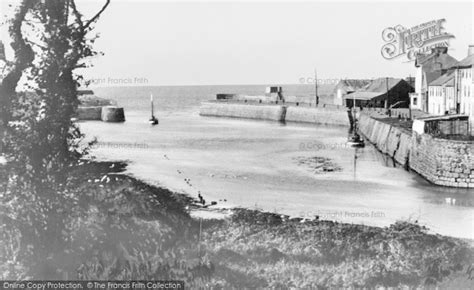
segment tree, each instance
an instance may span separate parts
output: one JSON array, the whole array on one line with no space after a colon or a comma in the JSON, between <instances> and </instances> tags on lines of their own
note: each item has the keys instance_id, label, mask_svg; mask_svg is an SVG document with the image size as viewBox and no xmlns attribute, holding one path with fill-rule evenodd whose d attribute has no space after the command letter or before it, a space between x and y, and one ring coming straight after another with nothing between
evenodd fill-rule
<instances>
[{"instance_id":1,"label":"tree","mask_svg":"<svg viewBox=\"0 0 474 290\"><path fill-rule=\"evenodd\" d=\"M78 106L77 89L82 78L74 70L88 66L87 59L97 54L91 47L98 35L91 35L95 24L110 3L110 0L106 0L101 9L90 19L86 19L79 11L74 0L22 0L9 23L9 33L15 60L9 62L7 74L0 84L0 120L1 144L0 148L8 161L9 172L3 174L4 194L0 196L2 204L8 205L11 210L4 212L4 216L10 224L19 229L23 237L35 238L41 250L35 249L35 255L48 255L64 242L63 237L67 221L64 217L64 209L74 209L75 198L68 187L69 171L85 153L78 146L83 135L78 128L71 120Z\"/></svg>"}]
</instances>

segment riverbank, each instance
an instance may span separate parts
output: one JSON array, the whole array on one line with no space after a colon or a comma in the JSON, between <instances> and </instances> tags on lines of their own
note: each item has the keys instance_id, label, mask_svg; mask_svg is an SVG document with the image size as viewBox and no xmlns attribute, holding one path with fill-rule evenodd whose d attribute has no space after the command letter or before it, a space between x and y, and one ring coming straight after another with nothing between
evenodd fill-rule
<instances>
[{"instance_id":1,"label":"riverbank","mask_svg":"<svg viewBox=\"0 0 474 290\"><path fill-rule=\"evenodd\" d=\"M232 216L219 220L212 219L199 221L190 216L192 210L203 210L198 202L186 195L174 193L162 188L154 187L123 174L126 165L122 163L87 162L74 169L74 184L83 214L71 219L71 243L63 249L59 249L46 261L23 261L22 265L13 265L5 262L7 251L0 251L3 279L17 279L12 269L23 269L32 279L105 279L112 280L135 279L174 279L186 281L186 287L315 287L352 287L451 285L465 287L470 282L465 274L474 254L471 246L461 240L429 233L427 229L419 225L402 222L383 228L318 220L305 221L275 214L243 209L232 209Z\"/></svg>"}]
</instances>

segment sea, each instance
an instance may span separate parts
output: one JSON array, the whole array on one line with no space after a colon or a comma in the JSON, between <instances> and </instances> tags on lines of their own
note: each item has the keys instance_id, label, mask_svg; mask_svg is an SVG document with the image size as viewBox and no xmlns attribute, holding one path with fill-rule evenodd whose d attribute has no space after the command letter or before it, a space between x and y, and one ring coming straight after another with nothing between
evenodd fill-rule
<instances>
[{"instance_id":1,"label":"sea","mask_svg":"<svg viewBox=\"0 0 474 290\"><path fill-rule=\"evenodd\" d=\"M128 162L127 173L149 183L197 198L199 193L208 204L215 202L213 206L223 208L242 207L279 213L309 219L315 218L382 227L388 226L398 221L410 221L427 227L430 232L474 240L474 190L442 187L433 185L414 172L407 171L369 144L364 148L352 148L346 145L348 128L324 125L270 122L264 121L199 116L200 102L213 99L217 93L235 93L255 95L263 95L266 85L233 85L229 86L161 86L139 87L98 87L93 89L97 96L114 100L125 109L126 123L108 123L97 121L80 121L80 126L88 140L96 137L98 141L91 153L99 160L119 160ZM314 95L314 87L310 85L283 85L283 93L290 95ZM159 120L159 126L149 125L151 93L153 95L155 114ZM331 87L319 88L329 94Z\"/></svg>"}]
</instances>

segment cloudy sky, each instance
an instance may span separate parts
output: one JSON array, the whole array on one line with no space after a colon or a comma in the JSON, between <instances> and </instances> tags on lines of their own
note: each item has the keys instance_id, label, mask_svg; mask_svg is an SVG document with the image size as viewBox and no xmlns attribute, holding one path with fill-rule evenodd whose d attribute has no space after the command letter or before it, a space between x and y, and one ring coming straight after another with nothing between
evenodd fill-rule
<instances>
[{"instance_id":1,"label":"cloudy sky","mask_svg":"<svg viewBox=\"0 0 474 290\"><path fill-rule=\"evenodd\" d=\"M106 54L94 60L95 67L86 72L86 78L146 78L150 84L163 85L252 84L279 83L284 84L299 83L301 78L311 77L316 66L319 78L367 78L383 76L404 77L414 73L414 66L404 57L388 60L381 57L382 32L385 28L400 25L409 28L428 21L445 18L444 31L452 34L456 37L450 41L450 53L459 60L466 56L468 45L473 43L473 6L472 2L360 2L243 2L178 2L113 0L96 27L101 36L95 47ZM86 16L100 7L100 1L78 1Z\"/></svg>"}]
</instances>

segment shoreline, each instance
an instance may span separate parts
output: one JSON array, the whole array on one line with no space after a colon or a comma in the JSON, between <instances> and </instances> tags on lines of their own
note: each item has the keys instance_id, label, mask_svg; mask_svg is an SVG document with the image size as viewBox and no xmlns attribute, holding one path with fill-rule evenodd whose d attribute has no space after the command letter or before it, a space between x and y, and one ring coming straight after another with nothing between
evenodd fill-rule
<instances>
[{"instance_id":1,"label":"shoreline","mask_svg":"<svg viewBox=\"0 0 474 290\"><path fill-rule=\"evenodd\" d=\"M382 229L386 228L387 226L370 225L368 224L353 222L347 222L330 219L326 219L320 216L313 216L310 218L306 215L290 214L286 214L276 211L267 210L257 207L251 207L234 204L227 202L217 201L216 204L207 203L203 206L191 193L185 190L166 186L145 178L141 178L130 172L125 171L129 161L103 161L97 160L92 163L110 163L125 164L124 171L120 173L127 177L159 190L165 190L182 197L186 202L187 210L192 216L194 212L197 218L201 217L202 219L209 220L223 220L232 216L234 210L240 211L242 210L263 213L261 214L276 215L280 216L284 219L291 220L296 220L303 223L306 222L322 221L345 225L356 225L366 227ZM432 230L430 234L462 240L468 242L474 247L474 239L451 236L437 233ZM391 225L397 222L409 223L413 223L412 221L400 219L390 224ZM421 226L429 228L427 226L421 225Z\"/></svg>"},{"instance_id":2,"label":"shoreline","mask_svg":"<svg viewBox=\"0 0 474 290\"><path fill-rule=\"evenodd\" d=\"M82 280L96 279L110 270L108 279L121 279L115 273L130 273L125 277L147 279L157 277L182 280L191 288L202 287L249 288L274 287L358 287L447 285L452 288L465 287L471 283L467 272L474 256L473 244L464 240L430 233L426 227L414 223L398 222L383 228L315 219L307 220L274 213L237 207L230 209L202 208L192 196L152 185L126 174L126 162L100 162L85 160L72 171L82 214L68 217L76 226L72 227L72 240L47 260L24 262L29 276L35 279L60 279L66 275L70 278ZM193 217L193 212L212 213L226 211L227 215L220 220L211 215L204 219ZM136 276L127 265L141 269L152 276ZM433 259L439 259L447 269L431 269ZM405 266L391 265L389 261L395 257ZM110 257L123 262L111 264ZM385 270L379 269L377 265L385 265ZM355 263L364 266L353 269ZM58 266L60 270L53 271Z\"/></svg>"},{"instance_id":3,"label":"shoreline","mask_svg":"<svg viewBox=\"0 0 474 290\"><path fill-rule=\"evenodd\" d=\"M326 257L328 265L324 263L308 264L307 258L300 258L299 253L293 258L289 258L290 253L276 245L271 239L296 239L294 246L299 248L300 238L319 231L323 235L334 235L334 245L326 250L338 248L338 240L350 247L359 247L358 243L370 245L378 240L373 235L383 235L387 240L381 241L380 247L375 245L374 251L382 249L389 255L395 254L393 246L397 244L403 248L403 244L410 240L417 243L424 244L427 248L440 246L444 243L448 243L453 249L466 251L464 259L474 256L474 241L446 236L431 232L426 227L404 221L394 223L387 227L379 227L357 224L344 223L321 219L309 219L242 207L222 207L218 205L202 207L197 200L187 193L177 193L155 185L151 185L135 177L130 177L125 173L126 178L130 178L133 183L145 183L151 192L169 191L169 198L178 198L184 211L193 222L195 229L202 228L203 234L201 245L204 257L213 265L214 272L206 286L257 287L290 286L313 287L317 286L344 287L359 285L404 285L404 275L398 276L396 284L385 284L381 281L375 282L366 281L358 284L350 279L343 282L339 280L316 280L306 277L310 282L298 285L296 280L281 282L279 278L272 278L261 272L262 267L271 267L275 263L283 263L292 269L296 263L306 268L321 268L326 278L333 275L333 271L339 272L347 266L335 268L329 265L340 259L330 255ZM470 281L464 273L464 265L462 271L454 271L440 280L438 285L457 285L469 285ZM241 260L246 254L253 256L258 255L250 264L258 267L254 270L242 269L244 259L251 259L250 256ZM318 236L311 237L307 236L304 240L316 245L320 243ZM250 245L242 253L241 242L246 245L254 239L258 244L254 247ZM357 270L351 275L366 275L373 272L373 268L368 268L357 274ZM251 275L243 281L234 279L235 274L240 277ZM414 251L414 255L421 253L410 246L404 251ZM428 281L425 276L418 281ZM344 260L350 253L342 255ZM324 251L316 255L325 255ZM340 235L340 230L346 234ZM265 238L259 237L262 233ZM430 242L421 242L425 239ZM292 253L294 247L290 246ZM342 270L341 275L347 270ZM200 215L195 213L204 213ZM384 244L389 246L385 248Z\"/></svg>"}]
</instances>

